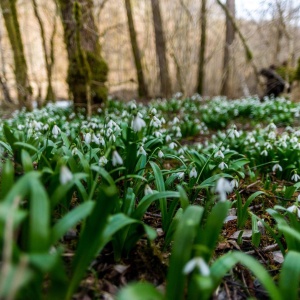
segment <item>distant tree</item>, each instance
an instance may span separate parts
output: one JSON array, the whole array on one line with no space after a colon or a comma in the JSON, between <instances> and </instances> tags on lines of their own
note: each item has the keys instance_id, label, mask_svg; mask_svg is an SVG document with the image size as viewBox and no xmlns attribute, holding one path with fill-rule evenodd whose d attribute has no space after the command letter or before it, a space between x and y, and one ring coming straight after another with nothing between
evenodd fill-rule
<instances>
[{"instance_id":1,"label":"distant tree","mask_svg":"<svg viewBox=\"0 0 300 300\"><path fill-rule=\"evenodd\" d=\"M9 39L13 53L14 57L14 73L16 81L19 107L24 107L29 110L32 110L32 90L29 79L27 65L25 57L23 44L18 20L16 4L18 2L15 0L1 0L0 5L4 19Z\"/></svg>"},{"instance_id":2,"label":"distant tree","mask_svg":"<svg viewBox=\"0 0 300 300\"><path fill-rule=\"evenodd\" d=\"M125 0L126 11L127 15L129 32L134 60L136 69L138 84L138 93L140 97L148 97L148 89L146 84L145 81L143 69L140 52L137 41L136 32L134 24L133 16L132 11L131 0Z\"/></svg>"},{"instance_id":3,"label":"distant tree","mask_svg":"<svg viewBox=\"0 0 300 300\"><path fill-rule=\"evenodd\" d=\"M164 34L161 14L159 4L159 0L151 0L153 19L155 38L156 52L159 64L160 74L161 94L166 97L170 96L172 91L167 59L165 38Z\"/></svg>"},{"instance_id":4,"label":"distant tree","mask_svg":"<svg viewBox=\"0 0 300 300\"><path fill-rule=\"evenodd\" d=\"M47 79L47 85L48 83L46 96L45 98L46 102L51 101L55 101L56 97L53 89L52 82L52 75L54 63L54 39L57 25L56 24L56 19L54 19L54 23L53 30L51 35L50 44L50 50L47 46L46 38L45 33L45 28L42 17L41 16L38 9L38 5L36 0L32 0L33 7L34 9L34 13L39 25L41 35L43 52L44 52L44 58L46 67Z\"/></svg>"},{"instance_id":5,"label":"distant tree","mask_svg":"<svg viewBox=\"0 0 300 300\"><path fill-rule=\"evenodd\" d=\"M234 41L235 37L235 28L233 23L230 17L226 14L226 33L224 50L223 69L223 76L221 86L221 94L224 95L228 96L230 93L230 79L231 71L232 49L232 45ZM235 15L235 0L226 0L226 6L230 14L234 21Z\"/></svg>"},{"instance_id":6,"label":"distant tree","mask_svg":"<svg viewBox=\"0 0 300 300\"><path fill-rule=\"evenodd\" d=\"M70 92L73 96L75 110L81 107L85 107L90 115L92 106L97 106L104 102L107 98L107 94L108 90L106 86L108 67L101 54L101 49L98 30L93 15L93 0L58 0L60 10L64 29L64 38L67 50L69 62L68 75L67 80Z\"/></svg>"},{"instance_id":7,"label":"distant tree","mask_svg":"<svg viewBox=\"0 0 300 300\"><path fill-rule=\"evenodd\" d=\"M202 0L201 3L201 11L200 15L201 33L200 41L199 56L198 73L197 88L197 93L201 94L202 95L204 91L205 73L205 60L206 40L206 27L207 19L206 15L207 11L206 6L207 2L206 0Z\"/></svg>"}]
</instances>

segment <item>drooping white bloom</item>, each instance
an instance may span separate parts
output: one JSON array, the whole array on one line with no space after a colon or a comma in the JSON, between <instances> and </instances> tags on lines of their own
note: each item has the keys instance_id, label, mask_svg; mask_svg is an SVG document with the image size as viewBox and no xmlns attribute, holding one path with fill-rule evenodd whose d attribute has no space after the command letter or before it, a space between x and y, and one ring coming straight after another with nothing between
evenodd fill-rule
<instances>
[{"instance_id":1,"label":"drooping white bloom","mask_svg":"<svg viewBox=\"0 0 300 300\"><path fill-rule=\"evenodd\" d=\"M158 152L158 157L160 158L164 157L164 153L160 150Z\"/></svg>"},{"instance_id":2,"label":"drooping white bloom","mask_svg":"<svg viewBox=\"0 0 300 300\"><path fill-rule=\"evenodd\" d=\"M99 160L99 164L101 167L105 166L108 162L107 158L105 156L101 156Z\"/></svg>"},{"instance_id":3,"label":"drooping white bloom","mask_svg":"<svg viewBox=\"0 0 300 300\"><path fill-rule=\"evenodd\" d=\"M291 180L296 181L294 182L298 182L300 178L300 176L296 173L294 173L291 178Z\"/></svg>"},{"instance_id":4,"label":"drooping white bloom","mask_svg":"<svg viewBox=\"0 0 300 300\"><path fill-rule=\"evenodd\" d=\"M178 145L174 142L172 142L169 144L169 148L172 149L176 148L177 146Z\"/></svg>"},{"instance_id":5,"label":"drooping white bloom","mask_svg":"<svg viewBox=\"0 0 300 300\"><path fill-rule=\"evenodd\" d=\"M197 178L197 174L198 175L195 167L193 167L189 174L189 177L191 178L195 177L193 178Z\"/></svg>"},{"instance_id":6,"label":"drooping white bloom","mask_svg":"<svg viewBox=\"0 0 300 300\"><path fill-rule=\"evenodd\" d=\"M266 149L265 149L259 154L263 156L268 156L268 153Z\"/></svg>"},{"instance_id":7,"label":"drooping white bloom","mask_svg":"<svg viewBox=\"0 0 300 300\"><path fill-rule=\"evenodd\" d=\"M279 164L275 164L272 169L273 172L276 172L276 170L279 170L281 173L282 169L282 168Z\"/></svg>"},{"instance_id":8,"label":"drooping white bloom","mask_svg":"<svg viewBox=\"0 0 300 300\"><path fill-rule=\"evenodd\" d=\"M89 132L85 134L84 139L84 140L86 144L90 144L92 140L92 134Z\"/></svg>"},{"instance_id":9,"label":"drooping white bloom","mask_svg":"<svg viewBox=\"0 0 300 300\"><path fill-rule=\"evenodd\" d=\"M184 179L185 173L183 172L178 172L177 174L177 178L180 180Z\"/></svg>"},{"instance_id":10,"label":"drooping white bloom","mask_svg":"<svg viewBox=\"0 0 300 300\"><path fill-rule=\"evenodd\" d=\"M169 135L168 134L165 138L166 142L168 142L172 140L171 136Z\"/></svg>"},{"instance_id":11,"label":"drooping white bloom","mask_svg":"<svg viewBox=\"0 0 300 300\"><path fill-rule=\"evenodd\" d=\"M137 153L139 155L145 155L146 157L147 154L145 150L142 145L141 145Z\"/></svg>"},{"instance_id":12,"label":"drooping white bloom","mask_svg":"<svg viewBox=\"0 0 300 300\"><path fill-rule=\"evenodd\" d=\"M137 132L141 131L142 128L146 126L146 124L144 120L137 114L132 121L132 122L131 126L134 131Z\"/></svg>"},{"instance_id":13,"label":"drooping white bloom","mask_svg":"<svg viewBox=\"0 0 300 300\"><path fill-rule=\"evenodd\" d=\"M115 166L119 165L123 165L123 160L119 154L115 149L112 154L112 165Z\"/></svg>"},{"instance_id":14,"label":"drooping white bloom","mask_svg":"<svg viewBox=\"0 0 300 300\"><path fill-rule=\"evenodd\" d=\"M71 152L74 157L76 155L78 151L77 147L74 147Z\"/></svg>"},{"instance_id":15,"label":"drooping white bloom","mask_svg":"<svg viewBox=\"0 0 300 300\"><path fill-rule=\"evenodd\" d=\"M215 190L219 195L219 199L221 202L226 201L227 197L227 193L231 193L233 190L233 188L228 180L224 178L220 178L217 182L216 188Z\"/></svg>"},{"instance_id":16,"label":"drooping white bloom","mask_svg":"<svg viewBox=\"0 0 300 300\"><path fill-rule=\"evenodd\" d=\"M150 123L150 126L152 126L156 128L162 127L160 126L162 125L160 120L155 116L154 115Z\"/></svg>"},{"instance_id":17,"label":"drooping white bloom","mask_svg":"<svg viewBox=\"0 0 300 300\"><path fill-rule=\"evenodd\" d=\"M176 117L175 116L172 123L174 124L172 125L176 125L176 124L180 123L180 120Z\"/></svg>"},{"instance_id":18,"label":"drooping white bloom","mask_svg":"<svg viewBox=\"0 0 300 300\"><path fill-rule=\"evenodd\" d=\"M26 127L24 125L20 125L20 123L17 127L19 131L20 129L20 131L24 129Z\"/></svg>"},{"instance_id":19,"label":"drooping white bloom","mask_svg":"<svg viewBox=\"0 0 300 300\"><path fill-rule=\"evenodd\" d=\"M92 134L92 140L95 144L100 145L100 141L98 137L94 134Z\"/></svg>"},{"instance_id":20,"label":"drooping white bloom","mask_svg":"<svg viewBox=\"0 0 300 300\"><path fill-rule=\"evenodd\" d=\"M73 175L70 170L69 170L67 166L62 166L60 172L60 178L59 176L60 182L63 186L64 185L71 181L73 179Z\"/></svg>"},{"instance_id":21,"label":"drooping white bloom","mask_svg":"<svg viewBox=\"0 0 300 300\"><path fill-rule=\"evenodd\" d=\"M158 131L155 131L154 134L156 138L161 138L162 137L162 133Z\"/></svg>"},{"instance_id":22,"label":"drooping white bloom","mask_svg":"<svg viewBox=\"0 0 300 300\"><path fill-rule=\"evenodd\" d=\"M277 129L277 127L274 123L270 123L267 127L268 130L273 130Z\"/></svg>"},{"instance_id":23,"label":"drooping white bloom","mask_svg":"<svg viewBox=\"0 0 300 300\"><path fill-rule=\"evenodd\" d=\"M288 206L287 211L288 211L292 213L295 213L298 217L299 219L300 217L300 211L299 207L295 206L297 205L293 205L289 207Z\"/></svg>"},{"instance_id":24,"label":"drooping white bloom","mask_svg":"<svg viewBox=\"0 0 300 300\"><path fill-rule=\"evenodd\" d=\"M238 188L239 183L238 183L237 179L234 178L234 179L230 181L230 184L232 188L232 191L234 188Z\"/></svg>"},{"instance_id":25,"label":"drooping white bloom","mask_svg":"<svg viewBox=\"0 0 300 300\"><path fill-rule=\"evenodd\" d=\"M157 113L157 112L156 108L152 108L150 111L151 114L156 115Z\"/></svg>"},{"instance_id":26,"label":"drooping white bloom","mask_svg":"<svg viewBox=\"0 0 300 300\"><path fill-rule=\"evenodd\" d=\"M217 166L222 170L229 167L228 166L224 161L223 161Z\"/></svg>"},{"instance_id":27,"label":"drooping white bloom","mask_svg":"<svg viewBox=\"0 0 300 300\"><path fill-rule=\"evenodd\" d=\"M198 269L200 274L204 276L208 276L210 275L210 271L209 267L202 257L196 257L192 259L185 265L183 272L185 274L189 274L196 268Z\"/></svg>"},{"instance_id":28,"label":"drooping white bloom","mask_svg":"<svg viewBox=\"0 0 300 300\"><path fill-rule=\"evenodd\" d=\"M55 124L52 129L52 132L53 136L57 137L58 135L61 131L59 127Z\"/></svg>"},{"instance_id":29,"label":"drooping white bloom","mask_svg":"<svg viewBox=\"0 0 300 300\"><path fill-rule=\"evenodd\" d=\"M144 193L145 197L147 195L153 194L153 190L151 188L148 184L146 184L144 189Z\"/></svg>"},{"instance_id":30,"label":"drooping white bloom","mask_svg":"<svg viewBox=\"0 0 300 300\"><path fill-rule=\"evenodd\" d=\"M222 151L220 150L219 150L215 153L214 157L216 158L220 158L224 159L224 155Z\"/></svg>"}]
</instances>

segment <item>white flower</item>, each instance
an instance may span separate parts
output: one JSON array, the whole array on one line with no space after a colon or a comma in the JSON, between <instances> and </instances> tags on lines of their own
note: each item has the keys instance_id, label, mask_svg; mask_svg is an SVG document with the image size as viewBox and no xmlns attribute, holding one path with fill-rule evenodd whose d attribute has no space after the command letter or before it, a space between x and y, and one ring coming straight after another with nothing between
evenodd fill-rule
<instances>
[{"instance_id":1,"label":"white flower","mask_svg":"<svg viewBox=\"0 0 300 300\"><path fill-rule=\"evenodd\" d=\"M229 167L228 166L225 162L224 162L223 161L217 166L222 170Z\"/></svg>"},{"instance_id":2,"label":"white flower","mask_svg":"<svg viewBox=\"0 0 300 300\"><path fill-rule=\"evenodd\" d=\"M234 179L230 181L230 184L232 188L232 190L236 187L237 189L239 184L237 180L238 179Z\"/></svg>"},{"instance_id":3,"label":"white flower","mask_svg":"<svg viewBox=\"0 0 300 300\"><path fill-rule=\"evenodd\" d=\"M115 166L119 164L119 165L123 165L123 160L119 154L115 149L112 154L112 165Z\"/></svg>"},{"instance_id":4,"label":"white flower","mask_svg":"<svg viewBox=\"0 0 300 300\"><path fill-rule=\"evenodd\" d=\"M297 215L299 219L300 217L300 209L295 205L293 205L289 207L288 206L287 211L288 211L292 213L298 214Z\"/></svg>"},{"instance_id":5,"label":"white flower","mask_svg":"<svg viewBox=\"0 0 300 300\"><path fill-rule=\"evenodd\" d=\"M60 172L60 178L59 176L60 182L63 186L64 185L71 181L73 179L73 175L70 170L66 166L62 166Z\"/></svg>"},{"instance_id":6,"label":"white flower","mask_svg":"<svg viewBox=\"0 0 300 300\"><path fill-rule=\"evenodd\" d=\"M181 180L182 179L184 179L185 173L183 172L178 172L177 174L177 178Z\"/></svg>"},{"instance_id":7,"label":"white flower","mask_svg":"<svg viewBox=\"0 0 300 300\"><path fill-rule=\"evenodd\" d=\"M272 169L273 172L276 172L276 170L279 170L281 173L282 169L282 168L279 164L275 164Z\"/></svg>"},{"instance_id":8,"label":"white flower","mask_svg":"<svg viewBox=\"0 0 300 300\"><path fill-rule=\"evenodd\" d=\"M173 125L180 123L180 120L176 117L174 117L173 122L172 121Z\"/></svg>"},{"instance_id":9,"label":"white flower","mask_svg":"<svg viewBox=\"0 0 300 300\"><path fill-rule=\"evenodd\" d=\"M86 144L90 144L92 140L92 136L90 132L86 133L86 135L84 137L85 142Z\"/></svg>"},{"instance_id":10,"label":"white flower","mask_svg":"<svg viewBox=\"0 0 300 300\"><path fill-rule=\"evenodd\" d=\"M224 159L224 155L221 150L219 150L215 153L214 157L217 158L219 157L220 158Z\"/></svg>"},{"instance_id":11,"label":"white flower","mask_svg":"<svg viewBox=\"0 0 300 300\"><path fill-rule=\"evenodd\" d=\"M157 113L157 112L156 108L152 108L150 111L151 114L156 115Z\"/></svg>"},{"instance_id":12,"label":"white flower","mask_svg":"<svg viewBox=\"0 0 300 300\"><path fill-rule=\"evenodd\" d=\"M134 131L137 132L141 131L142 128L146 126L146 124L144 120L137 114L132 121L132 122L131 126Z\"/></svg>"},{"instance_id":13,"label":"white flower","mask_svg":"<svg viewBox=\"0 0 300 300\"><path fill-rule=\"evenodd\" d=\"M196 167L193 167L189 174L189 177L191 178L195 177L193 178L197 178L197 172L195 168Z\"/></svg>"},{"instance_id":14,"label":"white flower","mask_svg":"<svg viewBox=\"0 0 300 300\"><path fill-rule=\"evenodd\" d=\"M270 123L267 127L268 130L274 130L278 127L273 123Z\"/></svg>"},{"instance_id":15,"label":"white flower","mask_svg":"<svg viewBox=\"0 0 300 300\"><path fill-rule=\"evenodd\" d=\"M99 160L99 164L101 167L105 166L108 162L107 158L105 156L101 156Z\"/></svg>"},{"instance_id":16,"label":"white flower","mask_svg":"<svg viewBox=\"0 0 300 300\"><path fill-rule=\"evenodd\" d=\"M53 136L57 137L60 132L61 132L60 128L56 125L54 125L52 129L52 132Z\"/></svg>"},{"instance_id":17,"label":"white flower","mask_svg":"<svg viewBox=\"0 0 300 300\"><path fill-rule=\"evenodd\" d=\"M192 259L185 265L183 272L185 274L189 274L196 268L199 270L200 274L204 276L208 276L210 275L210 271L209 267L202 257L196 257Z\"/></svg>"},{"instance_id":18,"label":"white flower","mask_svg":"<svg viewBox=\"0 0 300 300\"><path fill-rule=\"evenodd\" d=\"M71 152L74 157L76 155L78 151L77 147L74 147Z\"/></svg>"},{"instance_id":19,"label":"white flower","mask_svg":"<svg viewBox=\"0 0 300 300\"><path fill-rule=\"evenodd\" d=\"M160 158L164 157L164 153L160 150L158 152L158 157Z\"/></svg>"},{"instance_id":20,"label":"white flower","mask_svg":"<svg viewBox=\"0 0 300 300\"><path fill-rule=\"evenodd\" d=\"M153 194L153 190L151 188L148 184L146 184L144 189L144 193L145 197L147 195Z\"/></svg>"},{"instance_id":21,"label":"white flower","mask_svg":"<svg viewBox=\"0 0 300 300\"><path fill-rule=\"evenodd\" d=\"M178 146L177 145L175 142L171 142L169 145L170 150L171 149L173 149Z\"/></svg>"},{"instance_id":22,"label":"white flower","mask_svg":"<svg viewBox=\"0 0 300 300\"><path fill-rule=\"evenodd\" d=\"M294 182L298 182L300 178L300 176L296 173L294 173L291 178L291 180L296 181Z\"/></svg>"},{"instance_id":23,"label":"white flower","mask_svg":"<svg viewBox=\"0 0 300 300\"><path fill-rule=\"evenodd\" d=\"M94 134L92 134L92 140L95 144L100 145L100 141L98 137Z\"/></svg>"},{"instance_id":24,"label":"white flower","mask_svg":"<svg viewBox=\"0 0 300 300\"><path fill-rule=\"evenodd\" d=\"M152 126L156 128L162 127L161 126L161 121L155 116L154 115L150 123L150 126Z\"/></svg>"},{"instance_id":25,"label":"white flower","mask_svg":"<svg viewBox=\"0 0 300 300\"><path fill-rule=\"evenodd\" d=\"M142 147L144 146L140 146L140 147L137 153L139 155L145 155L146 157L147 154L144 148Z\"/></svg>"},{"instance_id":26,"label":"white flower","mask_svg":"<svg viewBox=\"0 0 300 300\"><path fill-rule=\"evenodd\" d=\"M168 142L172 140L171 136L169 135L168 134L165 138L166 142Z\"/></svg>"},{"instance_id":27,"label":"white flower","mask_svg":"<svg viewBox=\"0 0 300 300\"><path fill-rule=\"evenodd\" d=\"M224 179L225 178L220 178L217 182L216 188L215 190L219 195L219 199L221 202L226 201L227 197L227 193L231 193L233 189L233 188L228 180Z\"/></svg>"},{"instance_id":28,"label":"white flower","mask_svg":"<svg viewBox=\"0 0 300 300\"><path fill-rule=\"evenodd\" d=\"M154 134L156 138L158 138L162 137L162 133L158 131L155 131Z\"/></svg>"},{"instance_id":29,"label":"white flower","mask_svg":"<svg viewBox=\"0 0 300 300\"><path fill-rule=\"evenodd\" d=\"M268 153L266 149L265 149L259 154L263 156L268 156Z\"/></svg>"}]
</instances>

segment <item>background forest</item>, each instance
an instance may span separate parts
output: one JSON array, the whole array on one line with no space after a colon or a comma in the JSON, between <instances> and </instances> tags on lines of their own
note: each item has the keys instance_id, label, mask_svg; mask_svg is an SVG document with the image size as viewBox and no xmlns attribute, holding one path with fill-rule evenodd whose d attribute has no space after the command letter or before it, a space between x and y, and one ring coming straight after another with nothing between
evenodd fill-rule
<instances>
[{"instance_id":1,"label":"background forest","mask_svg":"<svg viewBox=\"0 0 300 300\"><path fill-rule=\"evenodd\" d=\"M240 18L234 18L239 31L235 31L228 16L226 26L226 9L221 7L221 1L164 0L159 1L162 21L162 28L166 46L165 52L167 70L170 82L170 93L182 92L186 96L199 92L205 96L225 95L232 98L262 93L262 84L257 82L257 70L272 64L279 66L286 61L288 68L296 68L300 53L299 4L290 0L262 1L260 10L252 12L243 11ZM151 1L147 0L129 1L117 0L113 1L103 0L96 0L90 3L100 42L102 55L109 68L107 84L110 93L126 99L138 97L138 78L130 38L126 5L130 4L141 64L149 97L164 96L160 88L161 84L159 75L162 62L157 59L156 41L154 31ZM45 99L47 92L47 76L51 64L52 87L57 98L70 98L66 81L68 70L68 59L59 4L54 1L38 0L19 0L15 2L28 70L28 75L34 98ZM1 14L0 49L0 78L15 99L16 86L14 75L14 55L9 40L3 16ZM235 1L230 0L225 3L233 18L235 17ZM201 72L202 85L199 89L199 72ZM81 1L84 6L91 1ZM11 1L5 0L2 5L7 4ZM224 89L224 81L229 86ZM5 98L2 91L1 99Z\"/></svg>"}]
</instances>

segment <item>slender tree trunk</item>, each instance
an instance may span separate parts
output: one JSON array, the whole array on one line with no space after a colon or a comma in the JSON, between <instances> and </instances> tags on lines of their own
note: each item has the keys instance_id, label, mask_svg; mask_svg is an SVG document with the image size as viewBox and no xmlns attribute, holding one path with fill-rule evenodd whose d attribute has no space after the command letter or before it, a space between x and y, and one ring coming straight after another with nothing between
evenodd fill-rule
<instances>
[{"instance_id":1,"label":"slender tree trunk","mask_svg":"<svg viewBox=\"0 0 300 300\"><path fill-rule=\"evenodd\" d=\"M137 41L136 32L133 19L132 11L131 0L125 0L125 4L126 8L128 23L130 37L131 43L136 69L138 84L138 93L140 97L148 97L148 90L145 82L143 69L141 61L141 57L140 52Z\"/></svg>"},{"instance_id":2,"label":"slender tree trunk","mask_svg":"<svg viewBox=\"0 0 300 300\"><path fill-rule=\"evenodd\" d=\"M70 92L73 96L74 105L76 110L81 107L85 107L89 111L88 103L94 106L103 103L107 98L107 88L105 84L107 80L108 67L101 55L101 47L99 41L99 34L94 20L93 11L93 0L58 0L60 10L64 29L64 37L69 59L68 77L67 79ZM79 4L80 21L73 8Z\"/></svg>"},{"instance_id":3,"label":"slender tree trunk","mask_svg":"<svg viewBox=\"0 0 300 300\"><path fill-rule=\"evenodd\" d=\"M166 97L170 97L172 89L168 67L166 52L166 45L162 22L161 14L159 4L159 0L151 0L154 27L156 51L158 59L160 71L161 94Z\"/></svg>"},{"instance_id":4,"label":"slender tree trunk","mask_svg":"<svg viewBox=\"0 0 300 300\"><path fill-rule=\"evenodd\" d=\"M206 40L206 26L207 22L206 13L206 0L202 0L201 11L201 35L200 40L199 59L198 72L197 89L197 93L201 94L202 96L204 91L205 73L205 60Z\"/></svg>"},{"instance_id":5,"label":"slender tree trunk","mask_svg":"<svg viewBox=\"0 0 300 300\"><path fill-rule=\"evenodd\" d=\"M24 53L24 49L22 40L20 30L17 13L16 4L16 0L1 0L0 3L5 23L13 53L14 57L14 71L16 80L17 88L19 108L24 107L29 110L32 110L32 89L29 81L28 74L27 65Z\"/></svg>"},{"instance_id":6,"label":"slender tree trunk","mask_svg":"<svg viewBox=\"0 0 300 300\"><path fill-rule=\"evenodd\" d=\"M231 91L230 87L231 69L232 49L232 45L234 41L235 37L235 29L233 24L227 14L226 17L226 37L224 50L223 71L223 76L221 88L221 94L224 95L229 96ZM226 0L226 4L227 8L230 13L232 18L234 19L235 17L235 0Z\"/></svg>"},{"instance_id":7,"label":"slender tree trunk","mask_svg":"<svg viewBox=\"0 0 300 300\"><path fill-rule=\"evenodd\" d=\"M43 50L44 54L44 58L46 67L47 79L48 86L47 87L47 93L45 98L46 102L51 101L55 101L55 94L52 85L52 71L54 62L53 59L55 57L51 57L51 48L49 52L46 42L45 31L43 21L38 9L37 1L36 0L32 0L33 7L34 9L34 13L39 25L40 29ZM51 38L54 38L56 30L56 22L55 20L53 31Z\"/></svg>"}]
</instances>

